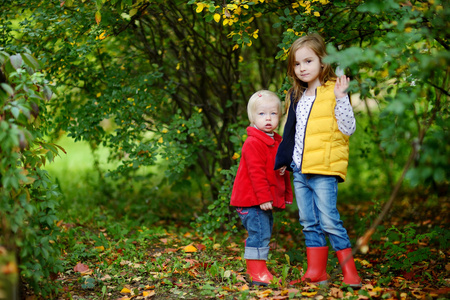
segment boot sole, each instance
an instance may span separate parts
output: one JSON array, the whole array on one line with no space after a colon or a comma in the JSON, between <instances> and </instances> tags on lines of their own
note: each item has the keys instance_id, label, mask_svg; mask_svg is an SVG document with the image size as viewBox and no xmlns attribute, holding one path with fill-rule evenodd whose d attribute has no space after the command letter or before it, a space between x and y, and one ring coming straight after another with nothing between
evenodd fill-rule
<instances>
[{"instance_id":1,"label":"boot sole","mask_svg":"<svg viewBox=\"0 0 450 300\"><path fill-rule=\"evenodd\" d=\"M252 286L253 285L264 286L268 286L268 283L262 282L253 281L249 284Z\"/></svg>"}]
</instances>

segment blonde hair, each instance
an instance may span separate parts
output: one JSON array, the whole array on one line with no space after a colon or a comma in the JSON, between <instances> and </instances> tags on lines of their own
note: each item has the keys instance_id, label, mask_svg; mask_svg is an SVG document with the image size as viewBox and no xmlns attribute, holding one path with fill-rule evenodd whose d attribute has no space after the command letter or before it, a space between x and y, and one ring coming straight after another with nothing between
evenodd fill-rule
<instances>
[{"instance_id":1,"label":"blonde hair","mask_svg":"<svg viewBox=\"0 0 450 300\"><path fill-rule=\"evenodd\" d=\"M247 111L249 120L252 125L253 125L254 121L254 114L256 111L257 104L258 104L264 101L274 101L278 102L278 114L281 114L282 109L281 106L281 101L277 94L271 91L267 90L262 90L255 92L250 98L247 107Z\"/></svg>"},{"instance_id":2,"label":"blonde hair","mask_svg":"<svg viewBox=\"0 0 450 300\"><path fill-rule=\"evenodd\" d=\"M292 82L292 86L289 90L286 96L285 103L286 108L288 111L291 100L291 96L297 103L307 88L307 83L303 82L296 76L294 68L295 68L295 55L298 50L303 47L308 47L318 56L323 67L319 75L320 84L322 85L329 80L335 80L337 76L334 72L330 64L324 63L323 60L327 55L326 46L322 37L317 32L301 37L292 43L289 51L287 71L288 76Z\"/></svg>"}]
</instances>

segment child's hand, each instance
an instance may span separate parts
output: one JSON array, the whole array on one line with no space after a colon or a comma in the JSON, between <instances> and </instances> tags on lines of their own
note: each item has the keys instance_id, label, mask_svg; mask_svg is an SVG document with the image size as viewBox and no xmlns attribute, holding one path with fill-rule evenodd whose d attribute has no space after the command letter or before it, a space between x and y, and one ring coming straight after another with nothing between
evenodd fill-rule
<instances>
[{"instance_id":1,"label":"child's hand","mask_svg":"<svg viewBox=\"0 0 450 300\"><path fill-rule=\"evenodd\" d=\"M346 90L347 90L349 86L350 78L349 78L344 75L337 77L335 86L334 90L336 99L342 98L346 96L347 94Z\"/></svg>"},{"instance_id":2,"label":"child's hand","mask_svg":"<svg viewBox=\"0 0 450 300\"><path fill-rule=\"evenodd\" d=\"M281 176L283 176L284 175L286 170L286 166L284 166L280 168L279 171Z\"/></svg>"},{"instance_id":3,"label":"child's hand","mask_svg":"<svg viewBox=\"0 0 450 300\"><path fill-rule=\"evenodd\" d=\"M267 202L260 205L260 207L261 209L265 211L268 210L272 210L272 202Z\"/></svg>"}]
</instances>

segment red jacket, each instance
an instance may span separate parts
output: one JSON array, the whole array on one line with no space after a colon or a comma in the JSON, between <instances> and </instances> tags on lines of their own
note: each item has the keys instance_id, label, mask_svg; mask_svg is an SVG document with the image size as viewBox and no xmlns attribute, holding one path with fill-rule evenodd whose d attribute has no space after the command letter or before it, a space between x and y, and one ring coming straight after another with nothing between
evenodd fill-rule
<instances>
[{"instance_id":1,"label":"red jacket","mask_svg":"<svg viewBox=\"0 0 450 300\"><path fill-rule=\"evenodd\" d=\"M230 205L237 207L243 207L258 206L263 203L271 201L273 202L272 206L276 208L285 208L285 204L292 204L293 196L289 172L286 171L284 175L280 175L278 170L274 170L275 157L277 152L278 147L282 139L279 134L274 133L274 138L270 137L264 132L252 127L248 127L247 130L248 137L244 143L242 150L241 158L234 184L231 198Z\"/></svg>"}]
</instances>

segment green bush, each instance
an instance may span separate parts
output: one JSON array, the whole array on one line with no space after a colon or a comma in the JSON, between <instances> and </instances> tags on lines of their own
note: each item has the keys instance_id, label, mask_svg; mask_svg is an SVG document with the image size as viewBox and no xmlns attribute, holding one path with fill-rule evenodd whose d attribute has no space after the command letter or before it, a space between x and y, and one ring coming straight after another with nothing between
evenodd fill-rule
<instances>
[{"instance_id":1,"label":"green bush","mask_svg":"<svg viewBox=\"0 0 450 300\"><path fill-rule=\"evenodd\" d=\"M8 249L17 253L21 275L31 286L44 295L52 293L56 285L51 279L55 274L62 270L58 242L60 233L59 228L55 225L59 194L57 185L53 183L46 171L42 169L45 164L53 159L63 149L54 144L46 142L43 136L47 125L46 118L46 103L50 98L52 93L44 78L40 63L27 51L19 54L11 55L0 49L0 77L1 81L0 96L0 152L1 156L0 165L0 224L0 244Z\"/></svg>"}]
</instances>

